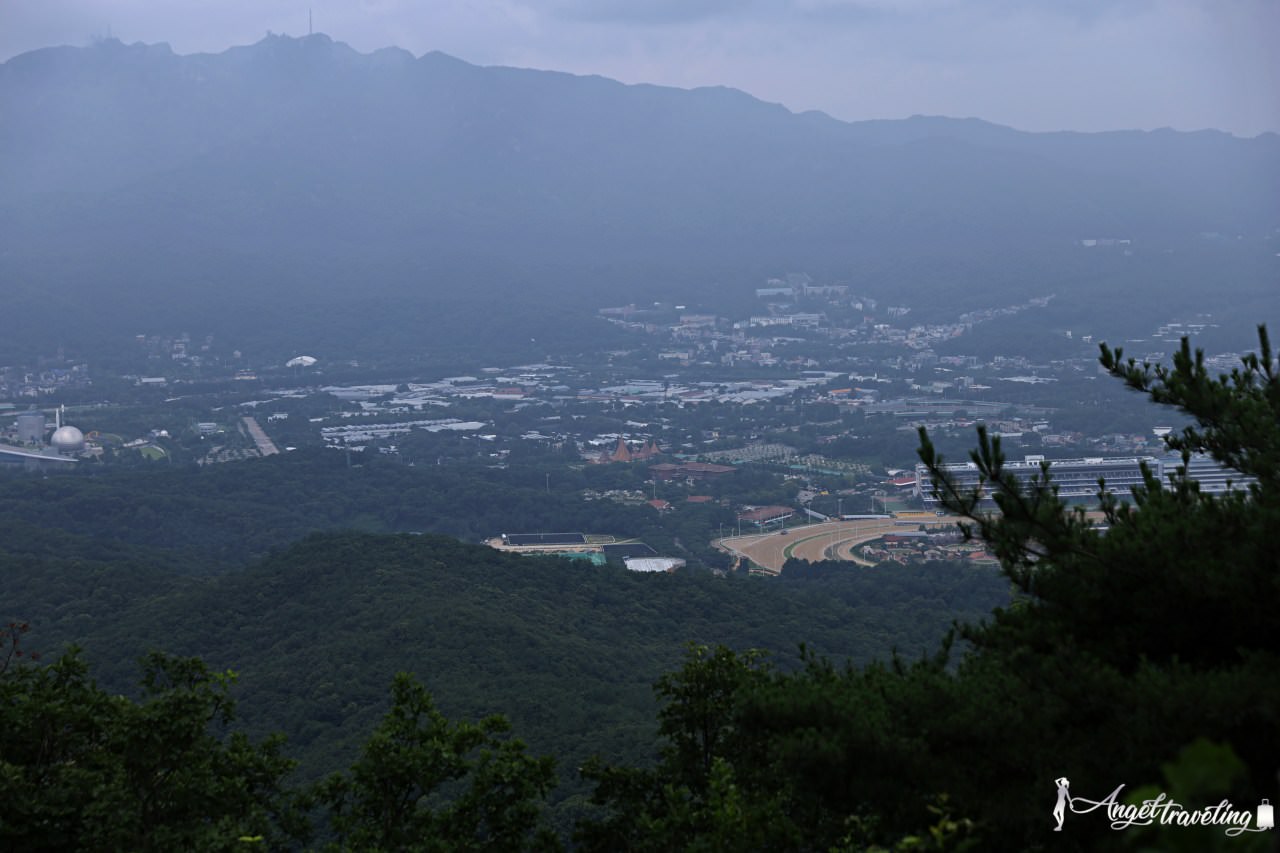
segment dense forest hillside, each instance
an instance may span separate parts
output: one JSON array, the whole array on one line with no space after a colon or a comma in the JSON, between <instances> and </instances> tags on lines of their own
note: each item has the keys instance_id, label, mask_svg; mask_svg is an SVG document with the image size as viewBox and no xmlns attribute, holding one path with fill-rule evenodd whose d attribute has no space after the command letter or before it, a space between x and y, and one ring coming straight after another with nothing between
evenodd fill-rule
<instances>
[{"instance_id":1,"label":"dense forest hillside","mask_svg":"<svg viewBox=\"0 0 1280 853\"><path fill-rule=\"evenodd\" d=\"M3 557L0 592L6 618L18 617L34 624L27 645L48 655L73 642L82 645L98 677L112 690L126 691L137 679L136 659L149 649L202 656L214 668L236 669L240 717L250 733L286 732L305 779L346 765L385 708L387 688L396 671L413 672L431 689L446 715L469 718L504 712L535 752L558 755L566 790L581 790L575 768L595 752L609 760L646 764L652 755L655 703L651 686L661 674L677 666L687 642L767 649L783 667L795 662L800 643L834 659L864 663L900 651L912 657L933 647L955 618L977 619L1008 597L1007 583L989 568L934 564L921 568L865 569L811 581L720 578L698 572L650 575L556 559L513 556L435 536L348 534L316 535L243 571L201 581L103 554L94 560L71 547L59 556L24 554Z\"/></svg>"},{"instance_id":2,"label":"dense forest hillside","mask_svg":"<svg viewBox=\"0 0 1280 853\"><path fill-rule=\"evenodd\" d=\"M126 548L132 560L166 564L182 574L214 574L238 568L317 531L353 529L375 532L443 533L474 543L507 532L570 530L642 538L651 546L682 558L704 552L717 522L732 524L733 512L716 504L695 507L663 520L651 507L583 500L582 489L642 485L648 469L596 467L557 470L553 481L538 464L493 468L480 464L411 467L374 458L352 464L347 455L323 448L308 448L244 464L202 466L153 464L134 469L83 469L71 475L44 478L19 475L0 477L0 530L8 531L0 546L7 553L112 555ZM733 484L740 499L759 493L763 503L778 499L774 477L744 470ZM676 546L675 537L683 537L688 546Z\"/></svg>"},{"instance_id":3,"label":"dense forest hillside","mask_svg":"<svg viewBox=\"0 0 1280 853\"><path fill-rule=\"evenodd\" d=\"M647 574L513 555L432 535L316 534L240 569L201 577L177 572L164 561L180 551L121 541L94 553L92 534L67 535L18 519L0 540L0 808L0 832L26 849L143 849L141 841L102 843L103 834L150 839L153 826L176 837L206 835L209 849L232 849L239 841L336 838L345 849L445 847L458 837L477 847L555 849L552 827L540 825L555 756L562 784L550 798L554 829L584 850L761 849L920 849L921 837L944 849L1042 849L1048 836L1065 849L1266 849L1263 805L1273 798L1280 757L1275 619L1280 590L1272 533L1280 522L1280 378L1266 330L1230 377L1215 376L1185 338L1170 367L1139 364L1104 345L1100 362L1113 378L1195 419L1165 442L1185 463L1163 480L1147 470L1128 503L1100 494L1102 525L1063 499L1049 469L1028 480L1008 470L1000 438L979 427L972 461L981 483L972 489L953 480L924 428L918 450L942 502L994 551L1003 571L937 562L907 569L788 565L779 579L694 572ZM1248 479L1222 494L1203 491L1185 468L1194 452L1207 452ZM224 667L236 667L243 731L230 731ZM294 787L274 729L289 733L298 783L338 770L318 786ZM468 723L495 710L507 712L533 755L494 717ZM146 655L140 669L128 661L157 646L207 660ZM105 690L91 683L72 642L82 643ZM1117 822L1157 806L1166 820ZM496 846L494 832L506 825L515 841ZM405 838L380 845L352 839Z\"/></svg>"}]
</instances>

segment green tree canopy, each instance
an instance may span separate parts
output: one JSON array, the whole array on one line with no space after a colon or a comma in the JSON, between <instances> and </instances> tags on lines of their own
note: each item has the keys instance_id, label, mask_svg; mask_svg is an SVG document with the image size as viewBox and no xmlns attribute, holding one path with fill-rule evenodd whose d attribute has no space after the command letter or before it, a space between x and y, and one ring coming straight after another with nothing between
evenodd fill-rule
<instances>
[{"instance_id":1,"label":"green tree canopy","mask_svg":"<svg viewBox=\"0 0 1280 853\"><path fill-rule=\"evenodd\" d=\"M317 799L328 808L336 838L333 849L369 851L552 850L559 846L544 822L544 800L555 782L554 759L527 756L523 742L502 737L510 728L504 717L492 716L475 723L449 721L436 708L427 690L404 672L392 684L392 706L369 740L350 772L335 774L317 787Z\"/></svg>"},{"instance_id":2,"label":"green tree canopy","mask_svg":"<svg viewBox=\"0 0 1280 853\"><path fill-rule=\"evenodd\" d=\"M697 653L663 685L666 747L658 775L592 770L614 825L687 826L695 815L694 837L710 839L743 802L750 814L775 816L770 847L803 850L960 847L977 837L989 849L1096 848L1126 843L1105 821L1077 817L1062 835L1050 836L1054 778L1069 775L1074 791L1105 793L1124 783L1132 791L1165 775L1171 761L1193 774L1198 754L1216 756L1204 772L1223 781L1212 792L1246 808L1275 793L1280 757L1280 641L1280 561L1274 531L1280 528L1280 385L1265 329L1258 348L1228 376L1214 378L1186 341L1170 366L1140 365L1103 346L1101 362L1112 375L1158 403L1177 406L1195 422L1168 442L1185 462L1162 483L1150 471L1128 497L1111 496L1100 483L1100 516L1061 500L1048 465L1024 480L1007 468L999 439L980 430L972 460L981 476L978 488L964 489L951 480L928 435L921 431L920 455L945 506L966 518L965 533L988 542L1019 596L980 624L961 626L935 657L854 668L810 657L797 672L761 671L750 660ZM1235 489L1212 495L1186 473L1192 453L1206 453L1241 473ZM717 678L720 726L707 727L687 686L704 681L709 661L737 676ZM1203 741L1216 744L1213 751L1188 748ZM699 770L692 783L682 776L691 765ZM1224 760L1236 770L1217 773Z\"/></svg>"},{"instance_id":3,"label":"green tree canopy","mask_svg":"<svg viewBox=\"0 0 1280 853\"><path fill-rule=\"evenodd\" d=\"M280 754L280 737L253 745L243 734L224 732L235 710L227 692L233 674L212 672L199 660L151 654L143 662L143 697L139 702L106 693L89 679L84 661L74 649L47 666L9 666L0 673L0 843L7 849L32 851L201 850L243 849L243 838L277 843L306 834L282 781L294 763Z\"/></svg>"}]
</instances>

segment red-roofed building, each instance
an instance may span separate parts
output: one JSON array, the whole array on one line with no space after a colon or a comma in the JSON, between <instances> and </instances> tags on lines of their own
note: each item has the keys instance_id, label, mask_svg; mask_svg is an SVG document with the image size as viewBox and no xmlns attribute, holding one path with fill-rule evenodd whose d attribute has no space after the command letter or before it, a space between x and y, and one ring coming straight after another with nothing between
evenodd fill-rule
<instances>
[{"instance_id":1,"label":"red-roofed building","mask_svg":"<svg viewBox=\"0 0 1280 853\"><path fill-rule=\"evenodd\" d=\"M617 445L613 451L604 451L597 461L601 463L628 462L645 460L661 455L661 451L655 440L651 440L639 450L632 450L623 437L619 436Z\"/></svg>"}]
</instances>

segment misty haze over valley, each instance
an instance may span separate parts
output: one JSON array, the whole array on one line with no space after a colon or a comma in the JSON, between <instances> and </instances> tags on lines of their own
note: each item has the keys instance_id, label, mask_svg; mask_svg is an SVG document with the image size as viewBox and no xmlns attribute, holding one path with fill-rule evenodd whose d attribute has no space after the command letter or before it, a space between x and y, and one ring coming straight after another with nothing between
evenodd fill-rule
<instances>
[{"instance_id":1,"label":"misty haze over valley","mask_svg":"<svg viewBox=\"0 0 1280 853\"><path fill-rule=\"evenodd\" d=\"M0 363L0 847L27 850L919 850L1012 849L1264 849L1280 765L1280 561L1280 367L1267 335L1280 306L1280 118L1261 91L1278 84L1265 3L1067 4L1052 9L944 2L619 3L537 0L450 6L318 5L351 44L319 32L234 40L250 23L297 27L298 9L68 3L64 16L21 0L0 16ZM1035 132L976 117L836 118L904 114L951 99L1021 117ZM1156 129L1155 115L1180 128L1223 115L1228 129ZM111 37L172 27L174 44ZM74 26L103 32L61 47Z\"/></svg>"},{"instance_id":2,"label":"misty haze over valley","mask_svg":"<svg viewBox=\"0 0 1280 853\"><path fill-rule=\"evenodd\" d=\"M495 322L505 335L503 304L534 322L579 322L609 302L671 300L708 307L721 300L742 300L766 278L797 269L875 296L963 311L1041 291L1071 294L1061 311L1116 319L1157 298L1176 311L1194 307L1212 272L1224 264L1241 317L1257 316L1259 279L1272 273L1270 243L1280 211L1280 136L1240 139L1217 132L1024 133L974 120L932 118L844 123L813 112L797 115L724 87L686 91L546 72L477 67L437 52L418 57L390 48L365 55L316 34L305 38L274 36L217 54L177 56L166 47L104 41L87 48L50 48L18 56L0 66L0 166L2 267L9 289L1 331L11 352L54 334L74 347L168 327L234 337L276 355L322 347L332 356L358 357L390 341L408 347L416 334L466 346L450 333ZM1079 251L1082 239L1132 240L1132 256L1100 259ZM1128 336L1136 330L1104 321L1095 331Z\"/></svg>"}]
</instances>

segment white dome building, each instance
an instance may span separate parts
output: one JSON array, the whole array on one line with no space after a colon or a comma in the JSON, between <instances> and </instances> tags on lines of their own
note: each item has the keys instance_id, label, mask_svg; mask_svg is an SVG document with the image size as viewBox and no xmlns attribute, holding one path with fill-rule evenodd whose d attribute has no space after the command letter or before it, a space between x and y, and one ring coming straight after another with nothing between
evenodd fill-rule
<instances>
[{"instance_id":1,"label":"white dome building","mask_svg":"<svg viewBox=\"0 0 1280 853\"><path fill-rule=\"evenodd\" d=\"M54 431L50 439L51 446L58 452L62 454L72 454L83 450L85 446L85 437L81 430L73 426L67 425L60 427Z\"/></svg>"}]
</instances>

